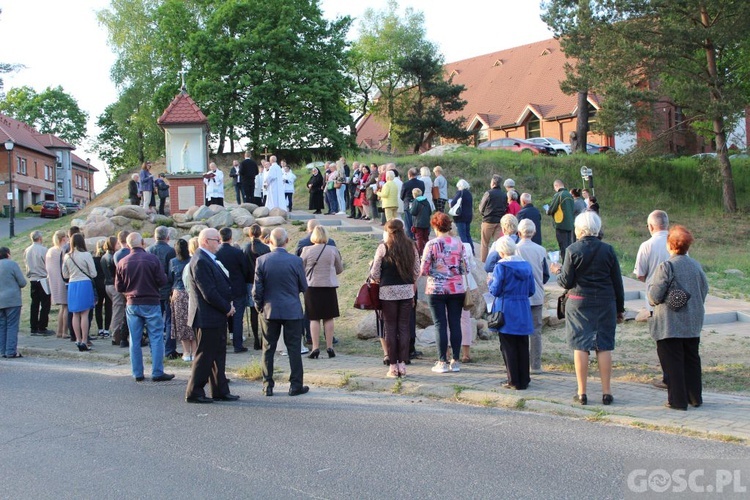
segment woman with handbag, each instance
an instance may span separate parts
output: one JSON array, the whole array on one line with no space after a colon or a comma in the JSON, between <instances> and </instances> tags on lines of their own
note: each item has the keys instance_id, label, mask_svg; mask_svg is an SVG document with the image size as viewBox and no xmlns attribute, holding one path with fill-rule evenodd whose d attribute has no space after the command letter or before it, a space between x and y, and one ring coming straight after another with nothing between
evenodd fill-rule
<instances>
[{"instance_id":1,"label":"woman with handbag","mask_svg":"<svg viewBox=\"0 0 750 500\"><path fill-rule=\"evenodd\" d=\"M394 219L385 224L385 239L376 250L371 271L371 279L379 284L379 295L384 325L384 334L388 357L390 361L386 376L390 378L406 376L406 364L409 359L410 339L410 321L416 288L415 284L420 272L419 257L415 244L407 237L402 220Z\"/></svg>"},{"instance_id":2,"label":"woman with handbag","mask_svg":"<svg viewBox=\"0 0 750 500\"><path fill-rule=\"evenodd\" d=\"M564 262L557 282L569 292L566 307L566 328L569 344L574 350L574 360L578 389L573 401L582 405L587 405L587 382L589 358L589 351L595 350L599 368L603 396L602 403L609 406L613 401L610 384L612 363L611 352L614 348L616 324L622 322L625 309L623 283L619 262L613 248L597 238L601 228L601 219L593 212L584 212L575 219L574 225L577 241L567 247Z\"/></svg>"},{"instance_id":3,"label":"woman with handbag","mask_svg":"<svg viewBox=\"0 0 750 500\"><path fill-rule=\"evenodd\" d=\"M319 225L314 228L311 234L310 240L313 245L303 248L300 256L303 261L308 284L308 288L304 295L305 309L310 321L310 330L313 348L308 357L316 360L319 356L320 326L322 320L326 344L326 351L330 359L336 356L333 348L334 326L334 319L340 315L338 303L337 289L339 285L337 275L343 273L343 265L341 255L336 247L328 244L328 235L324 226Z\"/></svg>"},{"instance_id":4,"label":"woman with handbag","mask_svg":"<svg viewBox=\"0 0 750 500\"><path fill-rule=\"evenodd\" d=\"M655 307L653 317L649 324L650 333L657 345L657 353L667 382L668 398L667 407L676 410L687 410L687 406L699 407L702 403L702 386L701 363L699 353L700 335L704 318L704 304L708 291L707 278L699 263L687 255L690 246L694 240L692 235L684 226L676 225L669 230L667 241L667 248L671 257L656 269L652 282L648 289L649 302Z\"/></svg>"},{"instance_id":5,"label":"woman with handbag","mask_svg":"<svg viewBox=\"0 0 750 500\"><path fill-rule=\"evenodd\" d=\"M64 259L62 269L62 276L69 279L68 288L68 311L73 313L72 322L73 329L79 351L89 351L88 343L89 321L89 311L95 304L94 286L93 281L97 274L93 258L86 248L84 236L80 233L72 235L69 252Z\"/></svg>"},{"instance_id":6,"label":"woman with handbag","mask_svg":"<svg viewBox=\"0 0 750 500\"><path fill-rule=\"evenodd\" d=\"M509 236L504 236L497 240L496 245L500 258L488 280L489 291L495 298L493 302L491 319L498 318L493 324L489 325L491 330L498 332L508 380L502 386L507 389L526 390L530 381L529 337L534 331L530 302L529 298L534 295L536 289L531 265L516 253L517 248L515 243Z\"/></svg>"},{"instance_id":7,"label":"woman with handbag","mask_svg":"<svg viewBox=\"0 0 750 500\"><path fill-rule=\"evenodd\" d=\"M460 372L460 357L462 335L460 321L466 293L466 286L464 277L467 273L467 257L461 239L450 235L452 223L449 216L441 212L436 212L431 219L431 225L437 236L428 242L424 250L421 261L421 275L427 277L425 292L438 338L438 360L431 370L436 373ZM452 351L452 358L449 365L446 354L449 343ZM450 330L450 343L448 338L448 330Z\"/></svg>"}]
</instances>

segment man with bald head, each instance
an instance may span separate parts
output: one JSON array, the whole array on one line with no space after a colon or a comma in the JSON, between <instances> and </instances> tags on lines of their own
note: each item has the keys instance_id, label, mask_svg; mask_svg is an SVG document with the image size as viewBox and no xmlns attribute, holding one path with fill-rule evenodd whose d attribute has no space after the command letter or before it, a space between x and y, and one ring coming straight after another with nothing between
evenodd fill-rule
<instances>
[{"instance_id":1,"label":"man with bald head","mask_svg":"<svg viewBox=\"0 0 750 500\"><path fill-rule=\"evenodd\" d=\"M207 228L201 231L198 238L199 247L191 259L189 266L188 281L189 297L188 324L195 330L198 344L186 393L186 402L191 403L211 403L215 401L234 401L240 398L230 393L225 373L227 322L236 312L231 299L232 292L229 274L215 256L221 245L220 233L215 229ZM204 387L210 381L212 398L206 397Z\"/></svg>"},{"instance_id":2,"label":"man with bald head","mask_svg":"<svg viewBox=\"0 0 750 500\"><path fill-rule=\"evenodd\" d=\"M307 393L309 388L303 385L303 369L301 355L301 338L303 327L303 312L299 294L305 292L308 287L302 259L287 252L285 248L289 238L284 228L274 228L270 237L272 251L258 258L256 266L254 285L252 291L253 300L260 316L263 336L262 364L263 382L263 393L267 396L272 396L275 383L273 379L274 363L274 355L283 326L284 339L291 369L289 396L295 396Z\"/></svg>"},{"instance_id":3,"label":"man with bald head","mask_svg":"<svg viewBox=\"0 0 750 500\"><path fill-rule=\"evenodd\" d=\"M283 172L280 166L278 165L276 156L270 156L270 165L264 180L266 196L265 206L270 209L276 208L287 209L286 200L284 192L283 179Z\"/></svg>"},{"instance_id":4,"label":"man with bald head","mask_svg":"<svg viewBox=\"0 0 750 500\"><path fill-rule=\"evenodd\" d=\"M156 382L174 379L174 374L166 374L163 370L164 348L164 331L160 303L160 288L166 285L167 277L158 257L145 251L142 236L135 231L127 236L127 245L131 252L116 264L115 289L126 296L126 317L130 333L130 354L132 373L137 382L144 381L144 370L141 346L141 337L145 326L148 334L152 359L152 380Z\"/></svg>"}]
</instances>

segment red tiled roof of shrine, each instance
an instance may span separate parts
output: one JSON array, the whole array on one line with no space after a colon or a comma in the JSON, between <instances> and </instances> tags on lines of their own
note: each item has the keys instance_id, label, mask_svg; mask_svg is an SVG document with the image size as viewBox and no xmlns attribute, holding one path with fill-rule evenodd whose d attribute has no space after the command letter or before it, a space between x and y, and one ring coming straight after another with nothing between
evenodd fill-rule
<instances>
[{"instance_id":1,"label":"red tiled roof of shrine","mask_svg":"<svg viewBox=\"0 0 750 500\"><path fill-rule=\"evenodd\" d=\"M187 93L181 92L172 101L157 121L160 126L167 125L207 124L208 120L198 106Z\"/></svg>"}]
</instances>

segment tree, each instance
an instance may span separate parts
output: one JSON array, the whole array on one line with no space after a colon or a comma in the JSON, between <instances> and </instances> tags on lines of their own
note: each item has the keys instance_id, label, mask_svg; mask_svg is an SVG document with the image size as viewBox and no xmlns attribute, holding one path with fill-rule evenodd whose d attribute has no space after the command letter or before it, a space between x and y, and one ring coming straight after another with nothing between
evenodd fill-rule
<instances>
[{"instance_id":1,"label":"tree","mask_svg":"<svg viewBox=\"0 0 750 500\"><path fill-rule=\"evenodd\" d=\"M733 178L726 140L728 126L744 108L750 99L746 82L750 77L750 66L745 58L737 56L747 53L750 24L750 3L736 0L685 0L678 2L666 0L611 0L601 1L603 13L612 21L606 40L606 48L603 44L594 50L607 50L609 58L619 62L616 71L602 71L602 81L606 82L607 78L626 79L631 88L648 86L654 99L666 95L692 119L692 123L699 133L707 133L715 142L722 178L723 204L725 212L735 212L737 208ZM631 102L631 110L639 107L637 102ZM705 124L710 124L710 129L700 128Z\"/></svg>"},{"instance_id":2,"label":"tree","mask_svg":"<svg viewBox=\"0 0 750 500\"><path fill-rule=\"evenodd\" d=\"M76 100L64 91L62 87L48 88L37 94L35 90L27 86L18 88L14 88L9 90L4 101L0 102L0 110L20 121L27 123L43 133L51 133L74 145L79 145L82 139L86 137L86 125L88 114L81 110Z\"/></svg>"},{"instance_id":3,"label":"tree","mask_svg":"<svg viewBox=\"0 0 750 500\"><path fill-rule=\"evenodd\" d=\"M361 37L354 43L353 50L365 60L360 62L363 76L372 77L372 82L378 94L377 99L370 107L371 112L380 116L388 123L389 135L389 147L397 112L397 102L402 93L408 92L413 85L402 70L402 65L407 58L416 54L433 54L437 52L437 48L427 40L424 25L424 14L410 8L406 9L403 19L398 16L398 3L394 0L389 0L386 7L382 12L367 8L360 26ZM361 101L367 101L370 87L366 84L361 87L366 89Z\"/></svg>"},{"instance_id":4,"label":"tree","mask_svg":"<svg viewBox=\"0 0 750 500\"><path fill-rule=\"evenodd\" d=\"M461 140L465 139L471 134L464 127L464 117L460 116L447 120L444 115L461 111L467 103L459 97L466 87L444 80L443 59L431 53L421 53L417 52L404 58L399 62L399 66L407 81L413 85L408 91L400 94L398 111L394 118L392 130L395 134L396 145L417 153L431 132L440 137Z\"/></svg>"}]
</instances>

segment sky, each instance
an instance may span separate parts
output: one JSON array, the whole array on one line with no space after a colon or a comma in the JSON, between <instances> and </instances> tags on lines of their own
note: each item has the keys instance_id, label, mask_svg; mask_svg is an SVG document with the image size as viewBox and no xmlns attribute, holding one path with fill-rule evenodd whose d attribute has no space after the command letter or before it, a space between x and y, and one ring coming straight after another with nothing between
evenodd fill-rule
<instances>
[{"instance_id":1,"label":"sky","mask_svg":"<svg viewBox=\"0 0 750 500\"><path fill-rule=\"evenodd\" d=\"M97 22L96 12L109 7L110 0L0 0L0 62L24 64L25 69L4 76L4 90L27 85L41 93L45 88L60 86L77 100L80 108L89 114L88 138L74 153L83 159L91 158L91 164L101 171L95 176L95 190L99 193L106 185L105 165L92 150L90 142L98 132L94 122L107 106L117 100L117 91L110 79L110 69L116 58L107 44L107 33ZM547 27L540 19L539 0L474 0L466 4L445 0L399 0L401 14L408 7L424 13L427 38L438 46L447 63L546 39L552 36ZM360 18L367 8L385 9L388 0L321 0L320 5L325 17L329 19L345 15L355 18L348 37L356 39ZM180 89L175 81L175 94Z\"/></svg>"}]
</instances>

